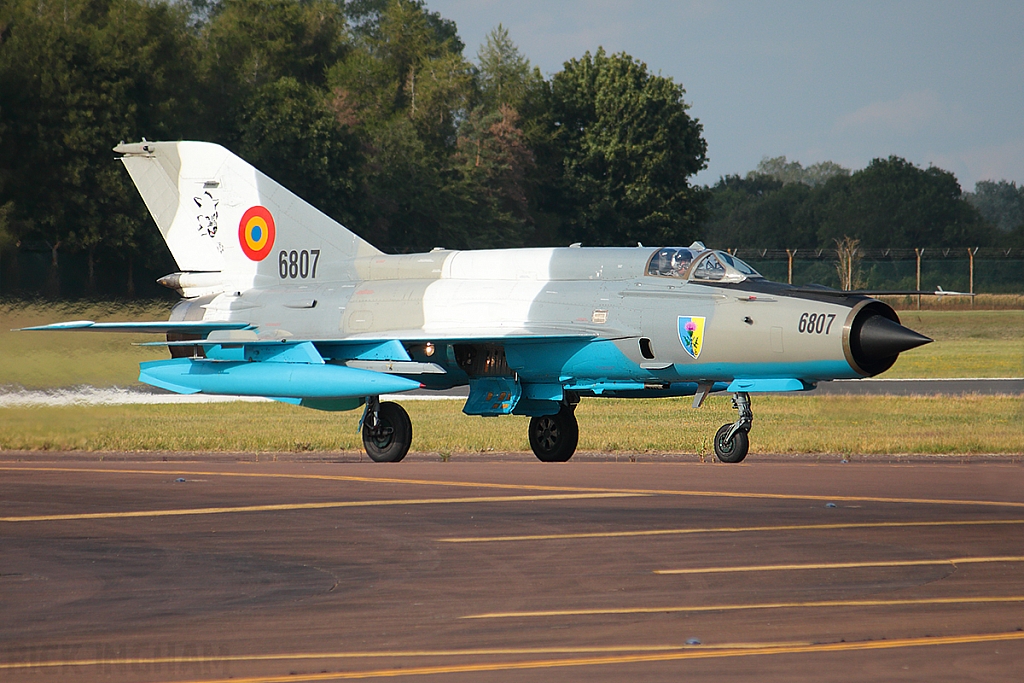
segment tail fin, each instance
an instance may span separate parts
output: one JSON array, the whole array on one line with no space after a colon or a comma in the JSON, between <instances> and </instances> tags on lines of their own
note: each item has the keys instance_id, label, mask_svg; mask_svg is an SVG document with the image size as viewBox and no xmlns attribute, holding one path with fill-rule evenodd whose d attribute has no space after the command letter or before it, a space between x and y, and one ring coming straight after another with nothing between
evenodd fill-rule
<instances>
[{"instance_id":1,"label":"tail fin","mask_svg":"<svg viewBox=\"0 0 1024 683\"><path fill-rule=\"evenodd\" d=\"M381 252L220 145L195 141L145 142L119 145L114 148L143 198L181 271L220 272L224 285L246 287L266 278L271 282L321 279L355 257L377 255Z\"/></svg>"}]
</instances>

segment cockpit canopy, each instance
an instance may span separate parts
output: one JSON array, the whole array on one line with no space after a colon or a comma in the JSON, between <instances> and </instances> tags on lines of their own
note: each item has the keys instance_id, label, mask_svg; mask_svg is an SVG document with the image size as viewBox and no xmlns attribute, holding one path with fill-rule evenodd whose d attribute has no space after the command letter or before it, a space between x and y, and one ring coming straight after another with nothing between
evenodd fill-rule
<instances>
[{"instance_id":1,"label":"cockpit canopy","mask_svg":"<svg viewBox=\"0 0 1024 683\"><path fill-rule=\"evenodd\" d=\"M706 249L700 242L695 242L689 247L666 247L658 250L652 257L648 265L647 274L653 276L677 278L697 282L705 281L718 282L738 282L751 278L763 278L758 272L740 259L722 251Z\"/></svg>"},{"instance_id":2,"label":"cockpit canopy","mask_svg":"<svg viewBox=\"0 0 1024 683\"><path fill-rule=\"evenodd\" d=\"M687 248L667 247L659 250L652 258L648 266L647 273L649 275L666 277L685 278L687 272L694 259L699 255L699 251Z\"/></svg>"}]
</instances>

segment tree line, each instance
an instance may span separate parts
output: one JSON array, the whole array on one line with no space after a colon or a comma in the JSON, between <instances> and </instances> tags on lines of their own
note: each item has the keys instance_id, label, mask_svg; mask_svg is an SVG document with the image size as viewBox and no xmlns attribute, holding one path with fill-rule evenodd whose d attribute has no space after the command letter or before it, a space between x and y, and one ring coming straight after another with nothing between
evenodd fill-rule
<instances>
[{"instance_id":1,"label":"tree line","mask_svg":"<svg viewBox=\"0 0 1024 683\"><path fill-rule=\"evenodd\" d=\"M983 245L1017 238L1008 201L969 202L951 173L933 168L923 170L897 158L876 161L856 173L826 162L805 169L794 161L768 160L746 177L728 176L710 188L693 184L693 176L707 165L707 143L680 84L626 54L586 53L547 78L521 53L503 26L494 28L471 60L454 24L417 0L7 0L0 5L0 255L28 249L45 250L55 279L62 259L71 253L86 263L85 290L96 291L101 274L123 274L115 291L131 293L136 269L161 275L175 267L134 188L110 150L119 140L199 139L222 144L385 251L563 245L689 244L695 238L717 246L800 247L850 235L868 245L878 240ZM7 256L8 271L19 262Z\"/></svg>"},{"instance_id":2,"label":"tree line","mask_svg":"<svg viewBox=\"0 0 1024 683\"><path fill-rule=\"evenodd\" d=\"M921 168L897 156L873 159L864 169L852 171L830 161L803 167L800 163L781 157L763 159L755 170L744 176L732 175L722 178L710 189L709 216L702 227L705 237L716 244L773 249L795 249L834 248L845 239L854 239L864 248L893 249L975 247L1024 247L1024 188L1008 181L984 181L977 183L974 193L963 192L953 173L935 167Z\"/></svg>"},{"instance_id":3,"label":"tree line","mask_svg":"<svg viewBox=\"0 0 1024 683\"><path fill-rule=\"evenodd\" d=\"M704 191L689 181L707 162L701 124L689 114L682 87L626 54L589 53L565 63L562 70L547 79L523 56L502 26L495 28L470 62L455 25L416 0L195 0L173 3L142 0L9 0L0 7L0 227L8 243L47 245L55 267L62 253L82 253L88 258L90 284L101 265L167 267L167 256L137 194L110 150L119 140L201 139L224 145L376 245L388 251L590 243L687 242L695 237L703 215Z\"/></svg>"}]
</instances>

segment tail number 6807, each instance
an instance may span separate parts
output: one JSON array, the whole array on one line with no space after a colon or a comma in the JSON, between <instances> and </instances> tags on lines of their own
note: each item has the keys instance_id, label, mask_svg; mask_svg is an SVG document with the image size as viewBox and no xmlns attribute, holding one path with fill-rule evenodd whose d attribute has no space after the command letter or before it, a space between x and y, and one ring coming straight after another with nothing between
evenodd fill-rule
<instances>
[{"instance_id":1,"label":"tail number 6807","mask_svg":"<svg viewBox=\"0 0 1024 683\"><path fill-rule=\"evenodd\" d=\"M295 251L279 251L279 275L281 279L299 279L316 278L320 249Z\"/></svg>"},{"instance_id":2,"label":"tail number 6807","mask_svg":"<svg viewBox=\"0 0 1024 683\"><path fill-rule=\"evenodd\" d=\"M805 312L800 316L798 330L801 333L816 334L829 334L832 325L836 317L836 314L812 313Z\"/></svg>"}]
</instances>

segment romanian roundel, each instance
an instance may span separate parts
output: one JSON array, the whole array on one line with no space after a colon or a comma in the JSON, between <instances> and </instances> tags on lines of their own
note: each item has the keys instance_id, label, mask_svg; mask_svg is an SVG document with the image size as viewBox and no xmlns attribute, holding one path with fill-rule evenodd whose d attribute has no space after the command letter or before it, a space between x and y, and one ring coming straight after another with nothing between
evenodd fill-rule
<instances>
[{"instance_id":1,"label":"romanian roundel","mask_svg":"<svg viewBox=\"0 0 1024 683\"><path fill-rule=\"evenodd\" d=\"M264 206L253 206L244 213L239 224L239 240L242 250L248 258L254 261L261 261L269 255L273 247L276 235L276 230L272 213Z\"/></svg>"}]
</instances>

